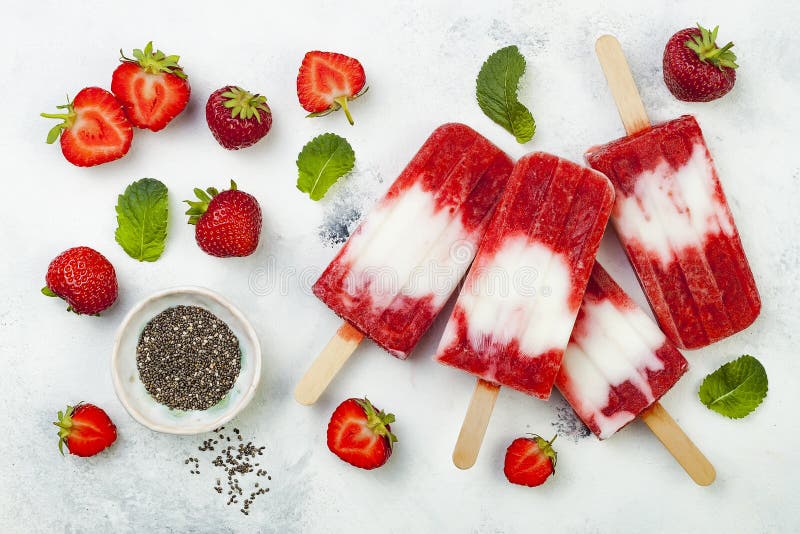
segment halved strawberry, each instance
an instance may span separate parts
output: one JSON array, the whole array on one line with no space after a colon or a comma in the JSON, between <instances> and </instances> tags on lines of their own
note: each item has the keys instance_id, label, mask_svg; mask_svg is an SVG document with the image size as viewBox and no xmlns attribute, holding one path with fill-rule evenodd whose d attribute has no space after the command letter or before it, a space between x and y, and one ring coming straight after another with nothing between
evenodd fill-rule
<instances>
[{"instance_id":1,"label":"halved strawberry","mask_svg":"<svg viewBox=\"0 0 800 534\"><path fill-rule=\"evenodd\" d=\"M81 90L71 102L57 107L67 112L54 114L41 113L42 117L59 119L63 121L50 130L47 139L47 144L53 144L59 137L63 155L68 161L77 166L88 167L112 161L123 157L129 150L133 135L133 129L123 110L122 105L110 92L98 87L88 87Z\"/></svg>"},{"instance_id":2,"label":"halved strawberry","mask_svg":"<svg viewBox=\"0 0 800 534\"><path fill-rule=\"evenodd\" d=\"M348 101L353 100L367 91L365 73L362 65L358 60L339 53L316 51L310 51L305 55L297 77L297 92L300 103L305 110L310 112L309 117L323 116L342 108L350 124L355 124L348 108Z\"/></svg>"},{"instance_id":3,"label":"halved strawberry","mask_svg":"<svg viewBox=\"0 0 800 534\"><path fill-rule=\"evenodd\" d=\"M508 480L512 483L531 487L543 484L548 477L554 473L558 453L551 447L557 436L553 437L549 442L537 435L529 437L515 439L507 449L504 466L504 472Z\"/></svg>"},{"instance_id":4,"label":"halved strawberry","mask_svg":"<svg viewBox=\"0 0 800 534\"><path fill-rule=\"evenodd\" d=\"M362 399L350 398L341 403L332 414L327 431L327 442L329 449L341 459L350 464L363 469L372 469L382 466L392 454L393 445L398 439L391 433L390 424L396 420L393 414L387 414L383 411L378 411L366 398Z\"/></svg>"},{"instance_id":5,"label":"halved strawberry","mask_svg":"<svg viewBox=\"0 0 800 534\"><path fill-rule=\"evenodd\" d=\"M150 41L143 50L137 49L133 51L134 59L127 58L120 51L122 64L115 70L112 76L111 90L122 103L131 122L137 127L158 131L162 129L174 118L185 109L190 97L191 89L186 75L178 63L180 57L176 55L167 55L159 50L153 52L153 45Z\"/></svg>"},{"instance_id":6,"label":"halved strawberry","mask_svg":"<svg viewBox=\"0 0 800 534\"><path fill-rule=\"evenodd\" d=\"M66 444L70 453L79 456L86 457L95 455L113 444L117 436L115 426L106 413L100 408L92 404L80 403L74 406L67 406L66 412L58 411L58 421L52 423L60 429L58 433L59 439L59 450L63 455L63 445Z\"/></svg>"}]
</instances>

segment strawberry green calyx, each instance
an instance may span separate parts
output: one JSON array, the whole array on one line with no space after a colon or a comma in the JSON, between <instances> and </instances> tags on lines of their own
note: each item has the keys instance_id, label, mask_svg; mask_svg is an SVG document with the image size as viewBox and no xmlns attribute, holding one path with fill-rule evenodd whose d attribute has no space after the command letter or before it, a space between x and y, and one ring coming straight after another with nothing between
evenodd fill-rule
<instances>
[{"instance_id":1,"label":"strawberry green calyx","mask_svg":"<svg viewBox=\"0 0 800 534\"><path fill-rule=\"evenodd\" d=\"M42 294L48 297L58 297L58 295L54 292L47 286L44 286L41 290Z\"/></svg>"},{"instance_id":2,"label":"strawberry green calyx","mask_svg":"<svg viewBox=\"0 0 800 534\"><path fill-rule=\"evenodd\" d=\"M219 190L213 187L209 187L205 191L199 188L193 189L198 201L186 200L184 201L191 207L184 213L189 216L188 224L196 225L201 216L207 211L209 204L213 198L217 196L220 192ZM230 190L237 190L237 185L234 180L231 180Z\"/></svg>"},{"instance_id":3,"label":"strawberry green calyx","mask_svg":"<svg viewBox=\"0 0 800 534\"><path fill-rule=\"evenodd\" d=\"M251 93L235 85L221 95L221 96L227 99L223 105L227 108L231 110L231 118L249 119L254 116L260 124L261 122L261 113L271 114L271 111L264 96Z\"/></svg>"},{"instance_id":4,"label":"strawberry green calyx","mask_svg":"<svg viewBox=\"0 0 800 534\"><path fill-rule=\"evenodd\" d=\"M695 35L692 39L685 42L685 45L696 53L701 61L710 63L720 69L727 68L735 69L739 67L736 63L736 54L730 50L735 45L729 41L724 47L718 48L716 44L716 39L719 26L710 31L702 26L698 22L697 26L700 31L700 35Z\"/></svg>"},{"instance_id":5,"label":"strawberry green calyx","mask_svg":"<svg viewBox=\"0 0 800 534\"><path fill-rule=\"evenodd\" d=\"M74 124L77 114L74 110L73 104L67 95L67 103L56 107L61 110L66 110L66 113L58 113L54 114L42 113L39 115L44 118L61 119L62 122L53 127L49 132L47 138L47 144L53 144L58 139L62 131L69 128Z\"/></svg>"},{"instance_id":6,"label":"strawberry green calyx","mask_svg":"<svg viewBox=\"0 0 800 534\"><path fill-rule=\"evenodd\" d=\"M388 425L394 422L395 418L394 414L386 414L385 411L376 412L375 408L367 398L355 400L364 411L367 418L367 427L376 435L388 438L390 449L394 443L398 441L395 435L389 430Z\"/></svg>"},{"instance_id":7,"label":"strawberry green calyx","mask_svg":"<svg viewBox=\"0 0 800 534\"><path fill-rule=\"evenodd\" d=\"M557 453L552 447L553 442L558 438L556 434L550 441L546 441L545 439L538 435L532 434L531 439L535 442L542 453L550 459L554 473L557 461Z\"/></svg>"},{"instance_id":8,"label":"strawberry green calyx","mask_svg":"<svg viewBox=\"0 0 800 534\"><path fill-rule=\"evenodd\" d=\"M167 55L159 50L153 51L153 44L151 40L143 49L133 49L133 59L126 57L120 49L121 59L122 62L131 62L136 63L146 72L152 74L166 73L173 74L183 79L188 78L178 63L180 56L176 55Z\"/></svg>"},{"instance_id":9,"label":"strawberry green calyx","mask_svg":"<svg viewBox=\"0 0 800 534\"><path fill-rule=\"evenodd\" d=\"M59 440L58 444L59 450L63 456L64 455L63 446L71 432L73 425L72 416L74 412L75 406L68 406L65 412L59 411L58 414L58 421L52 423L60 429L58 433Z\"/></svg>"},{"instance_id":10,"label":"strawberry green calyx","mask_svg":"<svg viewBox=\"0 0 800 534\"><path fill-rule=\"evenodd\" d=\"M350 125L354 125L354 120L348 108L348 102L356 99L364 94L368 91L369 87L365 86L360 92L353 96L344 95L334 98L334 102L331 107L323 111L310 113L305 117L309 118L326 116L340 109L343 110Z\"/></svg>"},{"instance_id":11,"label":"strawberry green calyx","mask_svg":"<svg viewBox=\"0 0 800 534\"><path fill-rule=\"evenodd\" d=\"M47 286L43 286L41 290L42 294L48 297L55 298L63 298ZM82 315L75 310L71 305L68 305L67 310L69 312L75 313L77 315ZM90 314L93 316L98 317L100 316L99 312L94 314Z\"/></svg>"}]
</instances>

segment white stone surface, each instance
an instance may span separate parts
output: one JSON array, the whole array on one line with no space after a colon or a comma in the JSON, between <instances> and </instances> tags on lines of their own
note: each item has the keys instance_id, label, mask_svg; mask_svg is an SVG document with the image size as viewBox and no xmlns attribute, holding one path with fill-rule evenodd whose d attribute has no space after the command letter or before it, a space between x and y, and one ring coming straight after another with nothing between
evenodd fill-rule
<instances>
[{"instance_id":1,"label":"white stone surface","mask_svg":"<svg viewBox=\"0 0 800 534\"><path fill-rule=\"evenodd\" d=\"M437 2L242 2L16 2L3 8L0 146L0 172L5 186L0 216L0 338L3 435L0 444L0 532L466 532L787 532L800 530L800 508L795 485L800 469L797 368L800 339L800 252L797 207L800 188L797 50L798 3L787 0L765 3L661 2L459 1ZM540 489L509 486L502 474L503 450L514 437L533 431L549 437L569 413L557 393L548 404L512 391L502 391L476 467L461 473L449 459L474 383L473 378L430 360L447 318L441 316L409 361L399 361L366 342L315 407L298 406L290 394L301 373L337 328L338 320L306 288L337 250L321 241L319 228L344 193L355 195L352 206L369 205L386 187L437 124L457 119L474 127L515 156L542 149L580 162L584 149L624 132L593 51L594 38L609 31L620 37L653 121L695 113L712 151L764 301L761 317L744 333L688 355L691 369L663 402L715 465L719 479L709 489L695 486L641 422L602 443L593 437L558 440L558 474ZM246 518L212 490L211 469L192 477L183 462L204 438L155 434L130 419L114 396L108 363L115 329L127 310L152 291L183 284L205 285L224 294L255 322L265 352L262 385L251 405L235 422L246 436L269 446L263 464L274 475L270 491ZM194 91L191 107L162 133L136 132L131 153L121 161L88 170L71 167L45 139L50 124L37 116L88 84L108 87L119 49L141 47L150 38L163 50L180 54ZM721 26L720 39L734 39L741 66L734 92L714 103L686 104L674 100L661 81L661 51L670 34L697 21ZM182 213L193 186L225 185L231 177L259 199L264 211L263 245L248 259L214 259L199 251ZM96 247L116 265L121 287L119 302L101 318L78 317L38 294L48 262L63 249L80 244ZM335 405L345 397L364 394L397 416L399 443L388 465L372 473L340 463L325 447L326 422ZM307 121L295 97L294 80L304 51L315 48L342 51L363 60L371 91L351 108L357 123L351 128L341 115ZM138 264L114 243L115 199L129 182L145 176L158 177L170 187L171 233L163 259L154 264ZM483 60L498 47L516 43L529 62L520 96L537 117L537 136L524 147L482 115L474 99L474 79ZM239 153L218 147L204 124L204 102L210 91L230 82L267 94L276 122L266 141ZM762 406L745 420L731 421L705 409L695 394L704 375L743 353L757 355L769 372L770 394ZM308 139L327 130L347 136L358 155L355 173L317 204L295 190L297 152ZM67 403L83 400L104 406L118 426L119 440L110 451L90 460L58 455L52 417ZM614 235L608 235L599 257L639 303L645 303ZM275 269L289 275L268 287Z\"/></svg>"}]
</instances>

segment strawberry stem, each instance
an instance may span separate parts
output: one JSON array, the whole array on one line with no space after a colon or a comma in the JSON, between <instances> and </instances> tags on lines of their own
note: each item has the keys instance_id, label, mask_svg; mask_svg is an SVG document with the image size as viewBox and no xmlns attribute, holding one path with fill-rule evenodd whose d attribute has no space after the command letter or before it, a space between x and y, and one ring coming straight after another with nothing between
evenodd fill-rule
<instances>
[{"instance_id":1,"label":"strawberry stem","mask_svg":"<svg viewBox=\"0 0 800 534\"><path fill-rule=\"evenodd\" d=\"M48 297L58 297L58 295L54 292L47 286L44 286L41 290L42 294Z\"/></svg>"},{"instance_id":2,"label":"strawberry stem","mask_svg":"<svg viewBox=\"0 0 800 534\"><path fill-rule=\"evenodd\" d=\"M233 86L220 95L226 99L223 106L231 110L231 118L249 119L255 117L258 123L261 123L261 114L271 114L270 109L266 103L266 97L248 92L237 86Z\"/></svg>"},{"instance_id":3,"label":"strawberry stem","mask_svg":"<svg viewBox=\"0 0 800 534\"><path fill-rule=\"evenodd\" d=\"M354 121L352 116L349 110L347 102L348 102L348 97L346 96L335 97L334 100L335 102L340 105L344 112L350 125L354 125Z\"/></svg>"},{"instance_id":4,"label":"strawberry stem","mask_svg":"<svg viewBox=\"0 0 800 534\"><path fill-rule=\"evenodd\" d=\"M700 30L700 35L696 35L683 44L694 51L702 62L708 62L722 70L724 68L729 68L734 69L738 68L736 62L736 56L730 49L735 45L731 42L727 43L724 47L718 48L715 41L718 33L719 26L716 26L713 30L709 30L698 23L696 27Z\"/></svg>"},{"instance_id":5,"label":"strawberry stem","mask_svg":"<svg viewBox=\"0 0 800 534\"><path fill-rule=\"evenodd\" d=\"M152 74L166 73L175 75L182 79L188 78L179 64L180 56L176 55L167 55L160 50L153 51L153 44L151 40L143 49L133 49L133 58L129 58L125 56L122 50L120 50L121 60L123 62L137 63L145 72Z\"/></svg>"},{"instance_id":6,"label":"strawberry stem","mask_svg":"<svg viewBox=\"0 0 800 534\"><path fill-rule=\"evenodd\" d=\"M53 114L45 113L41 113L40 116L44 118L58 119L62 121L51 129L49 132L46 140L48 144L54 143L59 137L62 131L62 130L70 128L73 124L77 115L68 96L67 98L67 104L56 106L59 109L66 109L68 113L57 113Z\"/></svg>"}]
</instances>

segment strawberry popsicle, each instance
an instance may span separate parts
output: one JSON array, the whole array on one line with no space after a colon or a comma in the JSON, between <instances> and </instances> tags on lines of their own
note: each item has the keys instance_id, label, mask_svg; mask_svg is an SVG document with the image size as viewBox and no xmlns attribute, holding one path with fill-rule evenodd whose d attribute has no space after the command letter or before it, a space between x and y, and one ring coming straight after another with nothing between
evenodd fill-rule
<instances>
[{"instance_id":1,"label":"strawberry popsicle","mask_svg":"<svg viewBox=\"0 0 800 534\"><path fill-rule=\"evenodd\" d=\"M398 358L405 359L454 291L472 261L491 214L514 165L507 155L472 129L462 124L446 124L435 130L364 222L356 230L313 287L313 293L356 329Z\"/></svg>"},{"instance_id":2,"label":"strawberry popsicle","mask_svg":"<svg viewBox=\"0 0 800 534\"><path fill-rule=\"evenodd\" d=\"M436 357L439 362L467 371L490 383L507 386L543 399L549 398L571 332L613 202L613 188L605 176L592 170L545 153L534 153L522 158L516 165L460 294L439 346Z\"/></svg>"},{"instance_id":3,"label":"strawberry popsicle","mask_svg":"<svg viewBox=\"0 0 800 534\"><path fill-rule=\"evenodd\" d=\"M619 286L599 264L595 263L555 384L584 423L602 440L609 437L659 400L687 370L688 363L652 320Z\"/></svg>"},{"instance_id":4,"label":"strawberry popsicle","mask_svg":"<svg viewBox=\"0 0 800 534\"><path fill-rule=\"evenodd\" d=\"M691 349L703 347L748 327L759 314L761 304L756 286L712 159L697 121L689 115L647 128L601 147L590 149L586 156L589 164L609 177L617 190L612 220L661 328L676 346Z\"/></svg>"}]
</instances>

